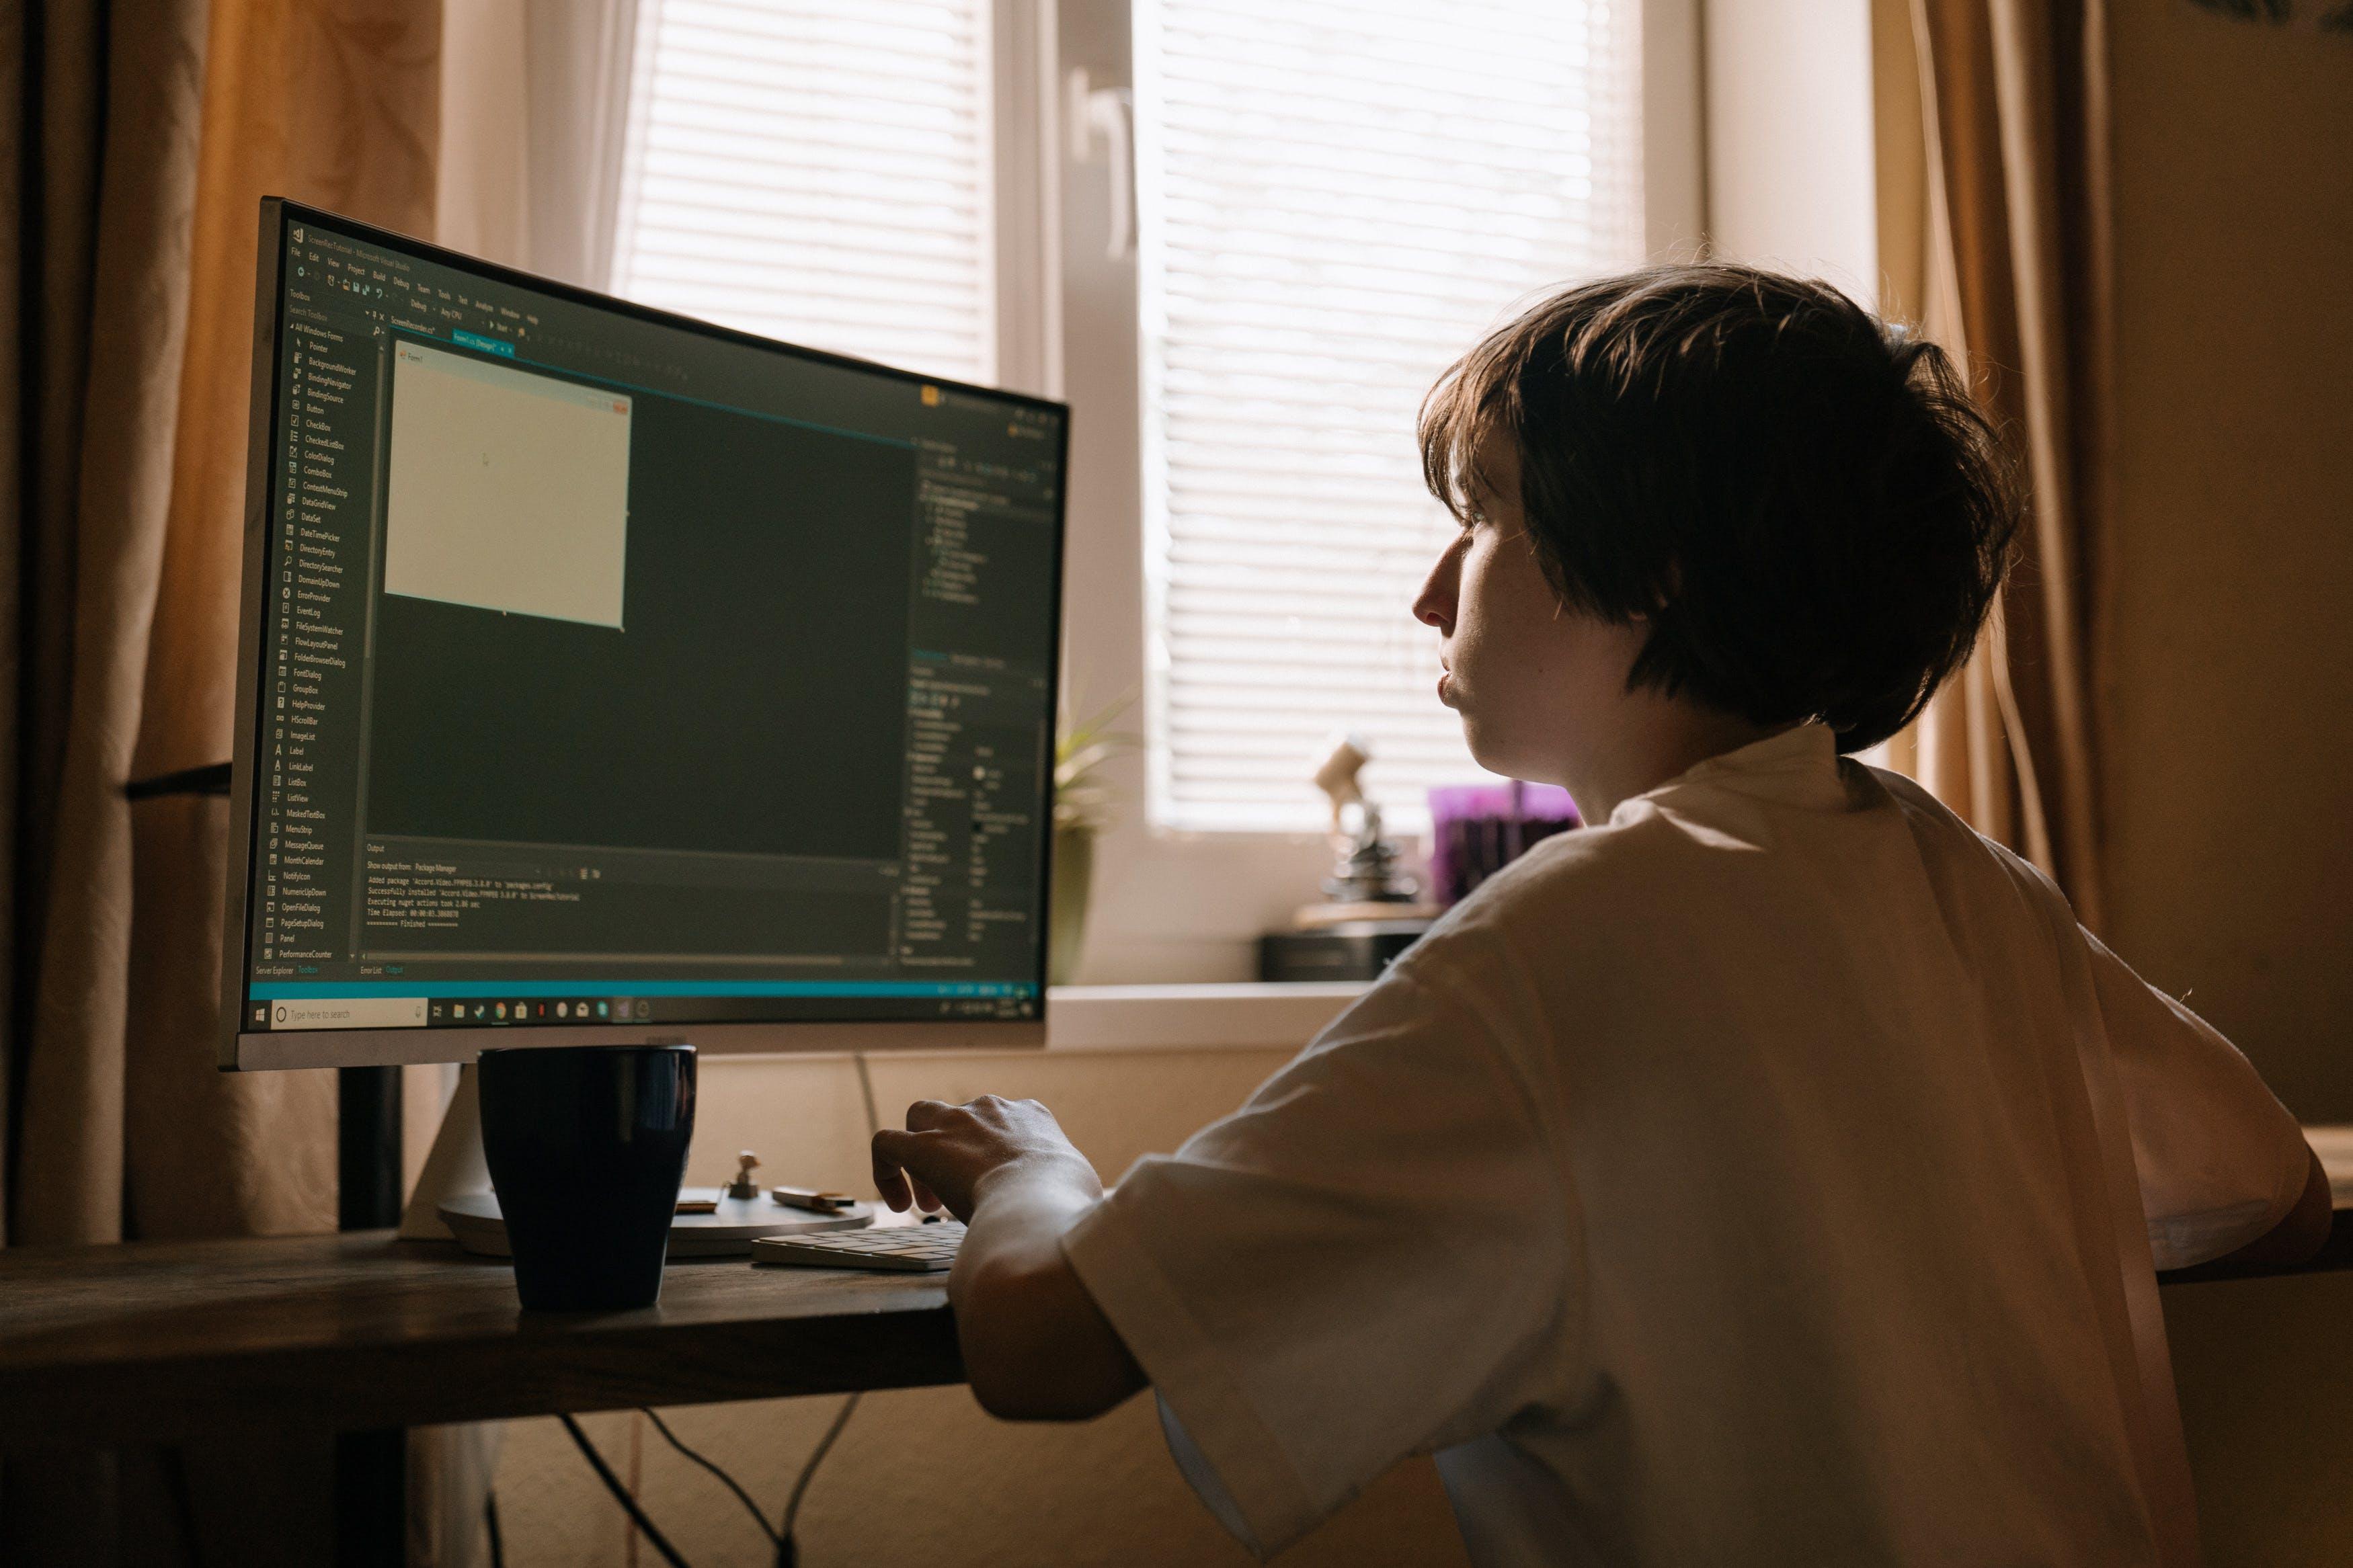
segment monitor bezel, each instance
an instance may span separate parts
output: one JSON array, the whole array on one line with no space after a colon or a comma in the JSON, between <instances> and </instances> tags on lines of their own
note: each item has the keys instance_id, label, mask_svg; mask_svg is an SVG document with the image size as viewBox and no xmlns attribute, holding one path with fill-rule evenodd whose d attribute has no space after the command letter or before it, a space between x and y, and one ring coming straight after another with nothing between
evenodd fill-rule
<instances>
[{"instance_id":1,"label":"monitor bezel","mask_svg":"<svg viewBox=\"0 0 2353 1568\"><path fill-rule=\"evenodd\" d=\"M1028 1019L969 1018L788 1021L451 1026L397 1029L252 1031L245 1030L257 807L254 772L259 752L271 460L278 442L277 363L285 328L280 275L287 227L296 222L313 222L506 284L756 349L1001 400L1058 414L1060 483L1054 510L1054 553L1048 669L1048 778L1060 717L1063 571L1067 542L1070 407L1055 399L921 374L850 356L768 339L507 267L284 197L264 196L259 203L252 389L241 574L236 715L220 982L219 1065L226 1071L467 1062L482 1048L689 1042L715 1054L840 1053L964 1047L987 1049L1041 1047L1046 1041L1048 931L1039 930L1038 946L1039 1016ZM1038 887L1051 889L1053 836L1050 808L1039 833Z\"/></svg>"}]
</instances>

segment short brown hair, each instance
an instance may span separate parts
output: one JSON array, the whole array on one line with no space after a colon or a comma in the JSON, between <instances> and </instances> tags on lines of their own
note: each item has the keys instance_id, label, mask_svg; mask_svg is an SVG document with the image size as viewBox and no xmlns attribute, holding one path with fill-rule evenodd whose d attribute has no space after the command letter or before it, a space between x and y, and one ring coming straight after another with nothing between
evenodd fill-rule
<instances>
[{"instance_id":1,"label":"short brown hair","mask_svg":"<svg viewBox=\"0 0 2353 1568\"><path fill-rule=\"evenodd\" d=\"M1466 521L1484 483L1477 459L1490 440L1507 439L1519 455L1520 495L1540 561L1564 605L1621 625L1646 616L1652 629L1629 679L1769 726L1818 718L1837 731L1841 751L1860 750L1898 731L1968 656L2004 572L2021 514L2015 480L1996 433L1937 346L1880 322L1831 286L1725 263L1655 268L1570 289L1535 305L1456 362L1426 398L1419 426L1425 478L1434 494Z\"/></svg>"}]
</instances>

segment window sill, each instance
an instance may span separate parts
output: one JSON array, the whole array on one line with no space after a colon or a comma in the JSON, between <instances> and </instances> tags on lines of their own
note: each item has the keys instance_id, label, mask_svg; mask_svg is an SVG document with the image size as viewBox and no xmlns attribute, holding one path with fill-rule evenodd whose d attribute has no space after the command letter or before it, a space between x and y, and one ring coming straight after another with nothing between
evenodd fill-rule
<instances>
[{"instance_id":1,"label":"window sill","mask_svg":"<svg viewBox=\"0 0 2353 1568\"><path fill-rule=\"evenodd\" d=\"M1074 986L1054 987L1048 996L1048 1049L1256 1049L1301 1047L1367 988L1366 983L1250 983Z\"/></svg>"}]
</instances>

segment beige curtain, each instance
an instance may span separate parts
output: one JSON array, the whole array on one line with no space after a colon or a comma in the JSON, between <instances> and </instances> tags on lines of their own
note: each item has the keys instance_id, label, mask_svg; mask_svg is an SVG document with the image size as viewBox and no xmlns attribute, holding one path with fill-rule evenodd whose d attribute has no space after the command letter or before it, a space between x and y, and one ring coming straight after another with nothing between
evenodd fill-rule
<instances>
[{"instance_id":1,"label":"beige curtain","mask_svg":"<svg viewBox=\"0 0 2353 1568\"><path fill-rule=\"evenodd\" d=\"M124 800L127 781L229 756L259 197L286 195L417 233L433 217L440 0L18 0L0 25L18 104L9 170L34 172L7 205L2 259L30 333L0 341L15 365L9 456L37 454L5 491L16 579L0 579L0 641L17 664L1 701L14 935L7 1211L12 1245L332 1229L334 1219L334 1083L328 1073L224 1076L213 1068L227 821L218 799ZM321 1518L316 1454L239 1452L69 1457L0 1471L0 1555L24 1562L308 1561Z\"/></svg>"},{"instance_id":2,"label":"beige curtain","mask_svg":"<svg viewBox=\"0 0 2353 1568\"><path fill-rule=\"evenodd\" d=\"M164 798L132 810L121 795L128 779L216 762L229 755L258 205L262 194L289 195L409 230L429 227L434 195L439 5L425 0L218 0L208 17L157 1L116 6L105 30L121 80L108 136L107 189L150 162L168 171L169 187L122 237L120 278L99 258L100 309L90 316L91 374L64 760L32 1034L25 1057L13 1237L49 1243L332 1227L332 1079L324 1074L222 1076L212 1068L226 821L220 801ZM175 42L165 70L149 57L166 35ZM131 381L129 392L100 397L111 376Z\"/></svg>"},{"instance_id":3,"label":"beige curtain","mask_svg":"<svg viewBox=\"0 0 2353 1568\"><path fill-rule=\"evenodd\" d=\"M170 488L188 300L188 258L206 29L202 0L108 5L86 0L12 10L22 143L8 163L30 177L13 210L8 259L26 294L12 435L29 435L36 458L13 491L15 650L24 661L7 689L25 702L6 740L20 785L12 910L22 931L14 1008L12 1241L105 1240L120 1233L124 1080L120 1039L130 932L130 825L120 785L128 777ZM60 1037L56 1022L88 990L95 1016L71 1032L115 1039L97 1051ZM101 1170L72 1155L59 1183L41 1163L61 1142L111 1150Z\"/></svg>"},{"instance_id":4,"label":"beige curtain","mask_svg":"<svg viewBox=\"0 0 2353 1568\"><path fill-rule=\"evenodd\" d=\"M1978 393L2005 426L2029 484L2031 514L2015 568L1976 655L1891 752L1978 830L2017 849L2055 878L2094 928L2101 917L2090 648L2106 455L2108 296L2105 8L2102 0L1875 0L1873 25L1879 126L1881 249L1894 312L1912 317L1968 365Z\"/></svg>"}]
</instances>

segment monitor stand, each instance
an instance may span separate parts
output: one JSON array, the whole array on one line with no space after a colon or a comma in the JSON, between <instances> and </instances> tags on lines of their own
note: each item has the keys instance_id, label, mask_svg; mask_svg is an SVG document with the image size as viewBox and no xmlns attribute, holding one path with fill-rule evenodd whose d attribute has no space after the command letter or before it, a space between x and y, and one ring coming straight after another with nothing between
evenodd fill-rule
<instances>
[{"instance_id":1,"label":"monitor stand","mask_svg":"<svg viewBox=\"0 0 2353 1568\"><path fill-rule=\"evenodd\" d=\"M459 1241L472 1250L503 1255L503 1230L481 1142L477 1070L470 1062L460 1067L459 1080L401 1220L398 1235L402 1240ZM745 1255L754 1237L858 1228L874 1222L873 1206L862 1202L838 1215L822 1215L784 1207L760 1196L750 1201L728 1199L712 1188L687 1190L717 1200L718 1213L675 1215L670 1241L671 1257ZM443 1217L444 1208L457 1210L471 1234L461 1238Z\"/></svg>"},{"instance_id":2,"label":"monitor stand","mask_svg":"<svg viewBox=\"0 0 2353 1568\"><path fill-rule=\"evenodd\" d=\"M458 1084L447 1105L435 1139L402 1215L397 1236L404 1240L457 1240L455 1234L439 1216L439 1207L454 1199L491 1194L492 1187L481 1141L476 1067L470 1062L460 1066Z\"/></svg>"}]
</instances>

